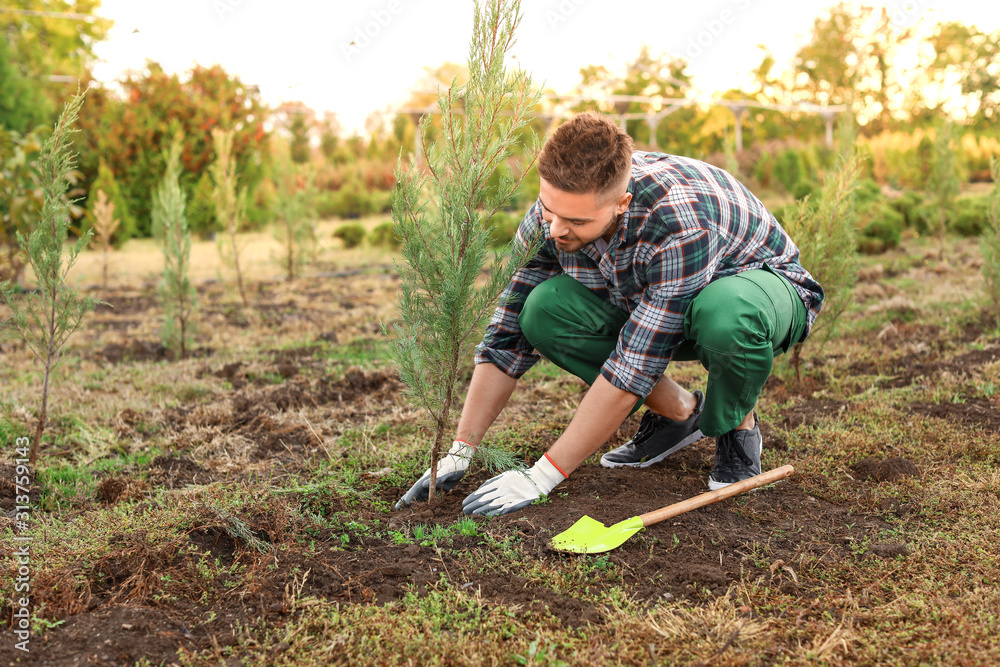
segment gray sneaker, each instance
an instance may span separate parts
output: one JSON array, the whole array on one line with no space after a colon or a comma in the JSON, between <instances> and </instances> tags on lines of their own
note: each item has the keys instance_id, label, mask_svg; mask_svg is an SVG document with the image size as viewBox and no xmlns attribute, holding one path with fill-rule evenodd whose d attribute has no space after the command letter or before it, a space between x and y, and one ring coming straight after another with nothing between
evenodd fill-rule
<instances>
[{"instance_id":1,"label":"gray sneaker","mask_svg":"<svg viewBox=\"0 0 1000 667\"><path fill-rule=\"evenodd\" d=\"M647 409L634 436L625 444L603 455L600 460L602 466L612 468L625 466L645 468L657 463L678 450L701 439L703 435L699 427L700 416L705 400L703 393L697 390L693 392L697 400L697 406L691 417L682 422L672 420Z\"/></svg>"},{"instance_id":2,"label":"gray sneaker","mask_svg":"<svg viewBox=\"0 0 1000 667\"><path fill-rule=\"evenodd\" d=\"M715 464L709 476L708 485L710 490L717 490L739 481L761 474L762 439L759 428L759 420L754 412L754 427L750 430L732 430L716 438Z\"/></svg>"}]
</instances>

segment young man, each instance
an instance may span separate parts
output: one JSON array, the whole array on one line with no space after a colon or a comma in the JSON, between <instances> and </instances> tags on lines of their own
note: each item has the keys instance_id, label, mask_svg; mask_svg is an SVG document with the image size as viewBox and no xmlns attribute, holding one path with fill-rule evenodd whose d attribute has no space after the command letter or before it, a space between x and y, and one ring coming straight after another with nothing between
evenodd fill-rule
<instances>
[{"instance_id":1,"label":"young man","mask_svg":"<svg viewBox=\"0 0 1000 667\"><path fill-rule=\"evenodd\" d=\"M646 467L706 435L716 439L715 462L707 483L713 490L760 473L762 441L754 407L776 356L805 339L822 303L823 289L798 262L799 250L761 202L727 172L694 159L633 150L632 139L610 119L586 112L559 127L546 142L539 157L540 195L519 226L518 239L522 244L540 232L543 240L535 258L515 274L476 352L476 364L454 444L438 465L438 487L447 492L461 479L479 442L508 401L518 380L542 355L591 385L567 429L527 472L508 471L486 482L463 502L464 513L495 515L516 511L548 493L609 439L626 417L644 402L647 409L632 440L600 458L605 467ZM663 374L670 361L698 359L708 371L706 391L689 392ZM398 503L397 508L428 496L429 470Z\"/></svg>"}]
</instances>

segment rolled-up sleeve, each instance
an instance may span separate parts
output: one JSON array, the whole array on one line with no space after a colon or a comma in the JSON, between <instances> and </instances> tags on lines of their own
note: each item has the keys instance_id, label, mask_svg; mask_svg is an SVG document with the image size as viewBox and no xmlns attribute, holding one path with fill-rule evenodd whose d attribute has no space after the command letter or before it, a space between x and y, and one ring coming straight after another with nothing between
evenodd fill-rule
<instances>
[{"instance_id":1,"label":"rolled-up sleeve","mask_svg":"<svg viewBox=\"0 0 1000 667\"><path fill-rule=\"evenodd\" d=\"M616 348L603 365L601 373L614 386L641 397L647 396L662 375L683 338L684 317L688 306L697 294L711 279L711 267L718 250L715 237L702 228L671 235L669 242L653 252L645 269L648 285L639 304L632 312L620 335Z\"/></svg>"},{"instance_id":2,"label":"rolled-up sleeve","mask_svg":"<svg viewBox=\"0 0 1000 667\"><path fill-rule=\"evenodd\" d=\"M556 256L544 241L536 256L515 273L502 295L482 341L476 348L475 364L492 363L509 376L519 378L541 358L521 332L519 317L525 301L533 288L545 280L562 272ZM524 217L516 233L515 242L524 249L536 234L544 233L540 207L537 202Z\"/></svg>"}]
</instances>

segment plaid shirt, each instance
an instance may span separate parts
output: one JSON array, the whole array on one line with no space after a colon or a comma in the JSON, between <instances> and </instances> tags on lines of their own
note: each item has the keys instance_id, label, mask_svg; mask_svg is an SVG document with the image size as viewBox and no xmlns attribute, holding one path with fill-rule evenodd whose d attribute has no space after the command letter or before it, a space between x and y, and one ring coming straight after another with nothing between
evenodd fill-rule
<instances>
[{"instance_id":1,"label":"plaid shirt","mask_svg":"<svg viewBox=\"0 0 1000 667\"><path fill-rule=\"evenodd\" d=\"M633 155L632 178L628 187L632 200L607 248L602 253L595 242L570 255L557 250L538 202L528 211L517 232L517 241L522 244L540 227L545 238L537 255L513 276L476 352L475 363L491 362L511 377L518 378L540 358L521 332L518 319L525 299L535 285L564 272L630 315L620 334L616 347L600 371L612 385L641 397L648 396L682 341L685 311L695 297L710 281L767 265L791 282L808 310L805 338L816 318L824 297L822 288L800 264L798 248L759 199L727 172L698 160L658 153L636 151Z\"/></svg>"}]
</instances>

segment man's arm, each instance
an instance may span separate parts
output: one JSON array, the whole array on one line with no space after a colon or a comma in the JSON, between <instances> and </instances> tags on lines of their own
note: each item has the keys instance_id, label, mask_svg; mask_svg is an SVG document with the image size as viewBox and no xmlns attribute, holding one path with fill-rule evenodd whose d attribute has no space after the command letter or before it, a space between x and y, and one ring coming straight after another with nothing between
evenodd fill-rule
<instances>
[{"instance_id":1,"label":"man's arm","mask_svg":"<svg viewBox=\"0 0 1000 667\"><path fill-rule=\"evenodd\" d=\"M548 450L548 457L557 468L567 477L584 461L606 443L628 416L639 397L616 387L599 374L595 381L582 400L576 413L564 432Z\"/></svg>"},{"instance_id":2,"label":"man's arm","mask_svg":"<svg viewBox=\"0 0 1000 667\"><path fill-rule=\"evenodd\" d=\"M487 430L493 423L506 405L518 381L509 376L493 364L488 362L477 364L474 370L466 400L463 408L456 435L456 440L461 440L477 447L483 438Z\"/></svg>"}]
</instances>

